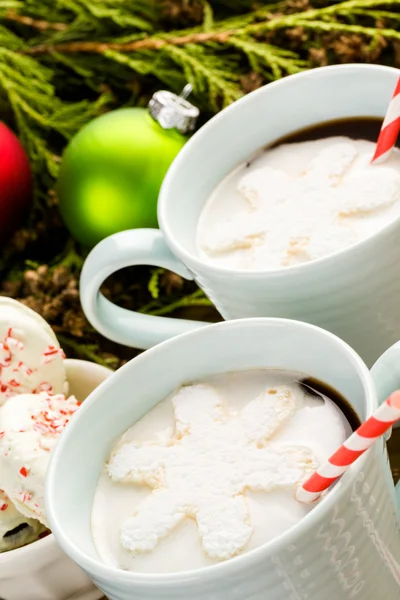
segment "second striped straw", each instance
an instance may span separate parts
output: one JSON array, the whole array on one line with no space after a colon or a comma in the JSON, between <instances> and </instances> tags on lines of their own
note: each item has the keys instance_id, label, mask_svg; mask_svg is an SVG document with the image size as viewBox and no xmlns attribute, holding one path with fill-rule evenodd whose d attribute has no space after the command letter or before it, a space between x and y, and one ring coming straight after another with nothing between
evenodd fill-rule
<instances>
[{"instance_id":1,"label":"second striped straw","mask_svg":"<svg viewBox=\"0 0 400 600\"><path fill-rule=\"evenodd\" d=\"M297 491L297 500L308 503L316 501L321 495L328 488L369 448L400 419L400 390L394 392L385 401L343 444L329 459L325 464L321 465L318 469Z\"/></svg>"}]
</instances>

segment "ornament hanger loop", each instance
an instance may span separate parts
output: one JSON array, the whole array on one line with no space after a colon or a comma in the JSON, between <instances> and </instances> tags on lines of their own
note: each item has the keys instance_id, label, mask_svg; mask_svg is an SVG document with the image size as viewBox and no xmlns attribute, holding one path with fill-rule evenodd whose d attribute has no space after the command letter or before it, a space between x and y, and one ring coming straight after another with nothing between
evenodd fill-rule
<instances>
[{"instance_id":1,"label":"ornament hanger loop","mask_svg":"<svg viewBox=\"0 0 400 600\"><path fill-rule=\"evenodd\" d=\"M188 98L191 93L192 93L193 89L192 85L189 83L185 85L182 91L179 96L181 98L185 100Z\"/></svg>"}]
</instances>

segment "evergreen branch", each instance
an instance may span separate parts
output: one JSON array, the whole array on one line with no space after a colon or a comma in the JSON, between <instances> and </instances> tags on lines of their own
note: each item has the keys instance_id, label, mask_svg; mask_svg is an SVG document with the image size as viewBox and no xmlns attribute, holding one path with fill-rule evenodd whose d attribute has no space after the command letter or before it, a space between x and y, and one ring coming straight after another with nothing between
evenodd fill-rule
<instances>
[{"instance_id":1,"label":"evergreen branch","mask_svg":"<svg viewBox=\"0 0 400 600\"><path fill-rule=\"evenodd\" d=\"M82 358L106 367L110 368L115 367L115 359L106 359L98 355L99 348L97 344L86 344L75 340L70 337L57 332L57 336L58 340L63 348L69 348L74 351L76 355Z\"/></svg>"},{"instance_id":2,"label":"evergreen branch","mask_svg":"<svg viewBox=\"0 0 400 600\"><path fill-rule=\"evenodd\" d=\"M186 296L178 300L158 309L151 310L148 314L155 316L164 316L172 313L176 311L184 308L193 307L212 307L213 305L211 301L207 297L202 298L198 298L191 296Z\"/></svg>"},{"instance_id":3,"label":"evergreen branch","mask_svg":"<svg viewBox=\"0 0 400 600\"><path fill-rule=\"evenodd\" d=\"M315 20L313 19L324 18L331 16L351 16L357 10L367 14L370 7L375 8L381 6L400 6L400 0L349 0L342 2L329 2L327 7L317 8L304 11L300 11L291 15L280 15L275 19L271 19L274 27L276 23L280 28L283 21L288 27L296 26L296 22L298 18ZM256 30L257 25L253 26ZM263 27L261 23L259 27Z\"/></svg>"},{"instance_id":4,"label":"evergreen branch","mask_svg":"<svg viewBox=\"0 0 400 600\"><path fill-rule=\"evenodd\" d=\"M177 37L161 38L163 37L150 37L127 43L99 42L73 42L62 44L49 45L43 44L29 48L26 53L32 55L37 55L55 52L64 53L103 53L109 50L127 53L145 50L159 50L167 46L184 46L190 44L196 44L210 42L225 43L230 36L236 34L236 30L231 30L220 32L198 32Z\"/></svg>"},{"instance_id":5,"label":"evergreen branch","mask_svg":"<svg viewBox=\"0 0 400 600\"><path fill-rule=\"evenodd\" d=\"M204 0L203 1L204 12L203 15L203 28L204 32L211 32L213 28L214 24L214 15L212 7L208 1Z\"/></svg>"},{"instance_id":6,"label":"evergreen branch","mask_svg":"<svg viewBox=\"0 0 400 600\"><path fill-rule=\"evenodd\" d=\"M0 0L0 15L5 23L16 24L18 33L24 26L27 32L20 36L0 24L0 103L8 102L24 144L32 159L34 170L42 178L46 171L53 177L57 175L62 147L51 148L47 139L53 131L66 141L90 118L99 113L107 102L115 100L115 93L125 95L132 85L132 76L139 87L145 78L152 77L175 91L186 81L192 83L198 106L214 112L240 97L243 92L241 78L247 67L260 76L259 83L301 71L311 65L300 48L299 53L289 51L277 44L266 43L266 35L297 28L313 34L327 33L363 36L372 40L378 50L382 39L395 41L400 39L396 26L399 20L395 11L400 7L400 0L352 0L337 2L303 11L285 13L286 2L270 4L243 15L234 14L222 19L217 7L206 0L197 0L203 7L202 21L194 27L166 32L159 29L153 36L147 33L157 28L159 17L154 2L141 0ZM69 97L68 85L64 79L71 80L80 95L83 84L92 95L89 101L75 102L61 100L60 93ZM379 29L373 26L378 18L386 26ZM101 93L106 82L108 91Z\"/></svg>"},{"instance_id":7,"label":"evergreen branch","mask_svg":"<svg viewBox=\"0 0 400 600\"><path fill-rule=\"evenodd\" d=\"M109 49L104 52L104 56L110 59L115 62L125 66L134 71L142 75L146 75L154 72L155 67L153 57L149 61L146 55L139 55L135 58L131 56Z\"/></svg>"},{"instance_id":8,"label":"evergreen branch","mask_svg":"<svg viewBox=\"0 0 400 600\"><path fill-rule=\"evenodd\" d=\"M229 41L229 44L242 50L246 55L253 71L261 73L269 79L278 79L285 75L296 73L308 68L308 63L300 59L298 55L293 52L285 50L269 44L260 44L250 38L249 39L232 37Z\"/></svg>"},{"instance_id":9,"label":"evergreen branch","mask_svg":"<svg viewBox=\"0 0 400 600\"><path fill-rule=\"evenodd\" d=\"M367 27L359 25L355 25L333 22L316 21L299 19L297 23L299 27L319 32L335 32L357 34L373 38L379 37L394 40L400 40L400 32L393 29L388 29L382 28L378 29L371 27Z\"/></svg>"},{"instance_id":10,"label":"evergreen branch","mask_svg":"<svg viewBox=\"0 0 400 600\"><path fill-rule=\"evenodd\" d=\"M0 48L0 98L5 95L9 105L12 109L21 139L31 158L32 168L37 176L42 176L48 172L53 178L57 177L60 160L58 155L49 148L46 137L43 132L55 131L66 139L70 138L90 117L95 115L108 98L106 93L100 95L96 102L92 103L87 100L75 103L65 103L57 97L55 87L51 84L52 71L32 58L11 50ZM39 191L36 186L36 199L39 195Z\"/></svg>"},{"instance_id":11,"label":"evergreen branch","mask_svg":"<svg viewBox=\"0 0 400 600\"><path fill-rule=\"evenodd\" d=\"M215 56L208 54L198 48L189 46L184 50L178 47L166 45L162 50L183 69L185 80L193 85L193 90L199 94L208 93L210 105L216 110L218 110L218 100L222 97L222 106L226 106L240 97L242 94L235 83L239 80L233 69L228 70L224 64Z\"/></svg>"},{"instance_id":12,"label":"evergreen branch","mask_svg":"<svg viewBox=\"0 0 400 600\"><path fill-rule=\"evenodd\" d=\"M363 17L367 16L376 21L379 20L385 20L396 21L400 20L400 13L393 12L381 10L368 10L354 9L352 12L353 15Z\"/></svg>"},{"instance_id":13,"label":"evergreen branch","mask_svg":"<svg viewBox=\"0 0 400 600\"><path fill-rule=\"evenodd\" d=\"M160 293L159 284L160 276L163 272L163 269L159 268L153 270L147 287L150 294L153 299L156 300L159 298L159 291Z\"/></svg>"},{"instance_id":14,"label":"evergreen branch","mask_svg":"<svg viewBox=\"0 0 400 600\"><path fill-rule=\"evenodd\" d=\"M32 28L39 33L39 37L36 41L45 39L47 43L60 43L90 36L101 38L111 31L112 38L119 32L130 30L148 34L152 32L156 23L157 14L155 1L141 0L26 0L12 3L8 0L0 0L0 16L5 20L9 20L11 25L15 23L24 25L28 28Z\"/></svg>"},{"instance_id":15,"label":"evergreen branch","mask_svg":"<svg viewBox=\"0 0 400 600\"><path fill-rule=\"evenodd\" d=\"M68 29L68 25L64 23L50 22L42 20L36 20L28 16L21 15L17 13L13 10L9 10L5 17L6 20L13 21L24 25L38 30L42 32L45 32L51 29L58 31L64 31Z\"/></svg>"},{"instance_id":16,"label":"evergreen branch","mask_svg":"<svg viewBox=\"0 0 400 600\"><path fill-rule=\"evenodd\" d=\"M196 306L200 307L207 306L213 306L212 302L205 296L201 289L199 289L188 295L182 297L166 305L159 307L154 307L154 301L140 308L138 312L149 314L156 316L163 316L174 312L179 309Z\"/></svg>"},{"instance_id":17,"label":"evergreen branch","mask_svg":"<svg viewBox=\"0 0 400 600\"><path fill-rule=\"evenodd\" d=\"M33 55L38 55L56 52L63 53L103 53L110 50L122 53L131 53L146 50L160 50L168 46L180 47L189 45L214 43L225 45L232 36L247 36L275 30L302 26L312 29L324 31L331 30L347 32L353 30L368 36L376 36L377 29L362 25L352 26L345 23L333 21L326 21L326 17L348 17L355 11L362 15L369 16L368 8L382 6L400 6L400 0L389 0L385 2L378 0L351 0L317 9L310 10L289 15L276 15L270 14L259 22L252 22L240 25L238 21L236 28L224 29L224 22L215 24L216 31L209 31L189 30L178 35L165 34L152 36L126 43L103 41L105 42L79 41L51 45L44 43L28 48L27 53ZM381 35L393 39L398 39L396 30L388 28L378 30ZM386 11L382 10L380 14L382 19Z\"/></svg>"},{"instance_id":18,"label":"evergreen branch","mask_svg":"<svg viewBox=\"0 0 400 600\"><path fill-rule=\"evenodd\" d=\"M26 46L25 42L4 26L0 25L0 48L8 51L19 50L23 50Z\"/></svg>"},{"instance_id":19,"label":"evergreen branch","mask_svg":"<svg viewBox=\"0 0 400 600\"><path fill-rule=\"evenodd\" d=\"M66 245L61 253L53 259L51 268L53 269L62 266L66 268L73 273L79 273L83 266L84 262L84 258L77 253L76 244L72 238L69 238Z\"/></svg>"},{"instance_id":20,"label":"evergreen branch","mask_svg":"<svg viewBox=\"0 0 400 600\"><path fill-rule=\"evenodd\" d=\"M140 16L139 12L149 15L153 15L151 10L152 2L130 2L132 8L132 12L124 12L119 9L125 4L124 0L104 0L100 3L95 0L76 0L76 3L88 14L97 19L104 19L111 20L122 28L127 27L131 27L146 31L150 31L154 28L147 18ZM136 13L134 8L138 8L141 10Z\"/></svg>"}]
</instances>

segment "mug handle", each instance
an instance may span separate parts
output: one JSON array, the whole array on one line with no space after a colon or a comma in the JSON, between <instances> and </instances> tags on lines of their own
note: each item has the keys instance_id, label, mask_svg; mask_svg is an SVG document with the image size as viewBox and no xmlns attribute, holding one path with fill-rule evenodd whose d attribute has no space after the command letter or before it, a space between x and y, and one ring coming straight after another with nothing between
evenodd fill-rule
<instances>
[{"instance_id":1,"label":"mug handle","mask_svg":"<svg viewBox=\"0 0 400 600\"><path fill-rule=\"evenodd\" d=\"M393 345L380 356L371 369L371 373L375 386L379 403L381 403L394 391L400 388L400 341ZM395 428L400 427L400 422L393 427Z\"/></svg>"},{"instance_id":2,"label":"mug handle","mask_svg":"<svg viewBox=\"0 0 400 600\"><path fill-rule=\"evenodd\" d=\"M400 388L400 342L397 342L387 350L383 354L375 363L371 369L371 373L375 386L379 403L381 403L395 390ZM396 487L396 495L399 508L400 506L400 480ZM393 427L396 428L400 427L400 422Z\"/></svg>"},{"instance_id":3,"label":"mug handle","mask_svg":"<svg viewBox=\"0 0 400 600\"><path fill-rule=\"evenodd\" d=\"M154 229L137 229L120 232L110 236L98 243L89 254L82 269L80 280L80 294L83 311L93 327L106 337L117 343L141 349L147 349L163 341L182 333L196 329L207 324L203 322L147 315L125 309L117 306L105 298L99 291L102 284L108 276L124 267L139 265L152 265L168 269L189 280L193 280L192 274L186 267L169 249L160 230Z\"/></svg>"}]
</instances>

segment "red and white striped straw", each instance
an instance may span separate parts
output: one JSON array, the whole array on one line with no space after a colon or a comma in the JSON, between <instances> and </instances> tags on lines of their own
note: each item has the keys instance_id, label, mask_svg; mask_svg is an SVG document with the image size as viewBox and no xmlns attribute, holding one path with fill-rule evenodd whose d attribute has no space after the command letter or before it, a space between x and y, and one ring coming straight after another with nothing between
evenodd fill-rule
<instances>
[{"instance_id":1,"label":"red and white striped straw","mask_svg":"<svg viewBox=\"0 0 400 600\"><path fill-rule=\"evenodd\" d=\"M378 138L374 156L373 157L371 163L378 164L385 161L389 156L396 143L400 130L400 78L399 78L392 98L390 103Z\"/></svg>"},{"instance_id":2,"label":"red and white striped straw","mask_svg":"<svg viewBox=\"0 0 400 600\"><path fill-rule=\"evenodd\" d=\"M308 503L316 501L320 496L324 490L328 488L369 448L394 424L400 419L400 390L392 393L388 399L379 407L371 417L367 419L321 467L297 490L296 496L298 501Z\"/></svg>"}]
</instances>

